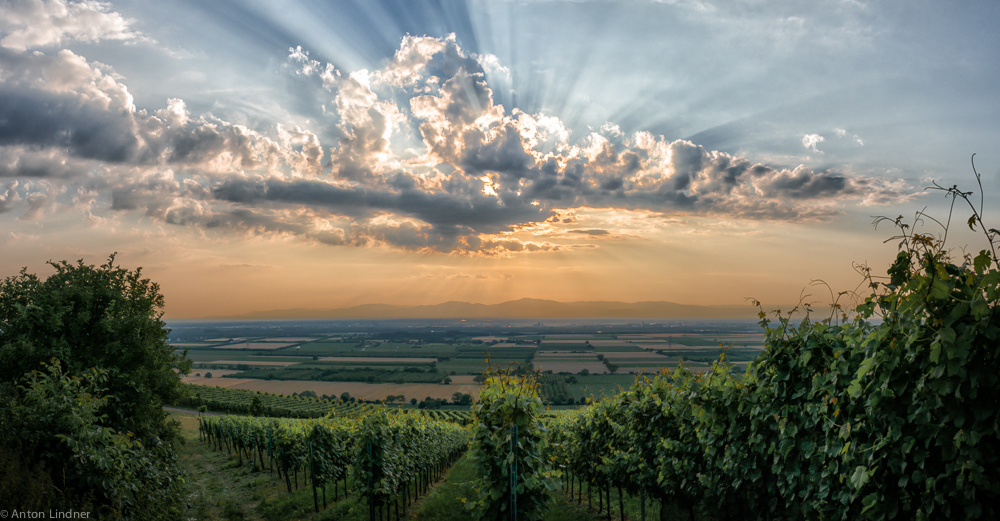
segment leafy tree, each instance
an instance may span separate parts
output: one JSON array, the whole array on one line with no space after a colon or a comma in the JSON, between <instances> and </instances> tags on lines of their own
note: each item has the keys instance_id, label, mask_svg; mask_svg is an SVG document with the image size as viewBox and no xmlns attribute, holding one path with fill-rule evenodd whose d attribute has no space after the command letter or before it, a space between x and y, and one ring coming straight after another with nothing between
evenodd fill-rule
<instances>
[{"instance_id":1,"label":"leafy tree","mask_svg":"<svg viewBox=\"0 0 1000 521\"><path fill-rule=\"evenodd\" d=\"M107 373L106 391L108 400L98 413L106 417L104 424L121 432L133 432L139 439L172 438L176 434L161 406L181 398L180 374L189 372L190 364L185 351L179 353L167 342L168 332L162 319L164 300L157 284L141 276L141 268L134 271L115 266L112 254L105 265L98 266L88 265L81 260L74 264L63 261L50 263L56 272L44 280L22 269L19 275L0 281L0 382L16 382L55 357L68 375L80 375L95 367Z\"/></svg>"}]
</instances>

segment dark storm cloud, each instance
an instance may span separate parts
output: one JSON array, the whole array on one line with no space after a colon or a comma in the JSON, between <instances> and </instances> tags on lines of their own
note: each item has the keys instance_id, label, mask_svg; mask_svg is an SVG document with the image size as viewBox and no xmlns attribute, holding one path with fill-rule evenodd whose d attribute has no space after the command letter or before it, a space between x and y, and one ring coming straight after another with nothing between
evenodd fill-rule
<instances>
[{"instance_id":1,"label":"dark storm cloud","mask_svg":"<svg viewBox=\"0 0 1000 521\"><path fill-rule=\"evenodd\" d=\"M611 234L608 230L601 229L579 229L575 230L570 230L566 233L575 234L593 236L602 236Z\"/></svg>"},{"instance_id":2,"label":"dark storm cloud","mask_svg":"<svg viewBox=\"0 0 1000 521\"><path fill-rule=\"evenodd\" d=\"M452 234L457 228L466 228L483 233L492 233L509 225L540 220L546 217L539 207L528 204L518 204L512 207L498 204L495 198L481 196L471 197L412 189L395 192L357 187L344 188L319 181L295 181L289 182L273 180L262 182L239 180L228 180L212 190L216 199L251 206L265 202L325 209L329 212L350 217L365 217L377 212L389 211L416 218L432 226L441 233Z\"/></svg>"},{"instance_id":3,"label":"dark storm cloud","mask_svg":"<svg viewBox=\"0 0 1000 521\"><path fill-rule=\"evenodd\" d=\"M82 158L113 162L135 161L140 144L131 130L129 119L119 114L110 112L104 107L82 104L76 94L67 94L0 89L0 146L15 145L30 145L43 148L59 148L67 150L71 155ZM35 176L44 177L45 172L37 172Z\"/></svg>"},{"instance_id":4,"label":"dark storm cloud","mask_svg":"<svg viewBox=\"0 0 1000 521\"><path fill-rule=\"evenodd\" d=\"M779 197L785 197L793 199L816 199L840 195L848 195L857 194L863 187L863 181L850 179L843 175L835 173L823 172L816 173L803 168L799 168L791 172L782 172L772 176L758 186L767 193L772 193Z\"/></svg>"}]
</instances>

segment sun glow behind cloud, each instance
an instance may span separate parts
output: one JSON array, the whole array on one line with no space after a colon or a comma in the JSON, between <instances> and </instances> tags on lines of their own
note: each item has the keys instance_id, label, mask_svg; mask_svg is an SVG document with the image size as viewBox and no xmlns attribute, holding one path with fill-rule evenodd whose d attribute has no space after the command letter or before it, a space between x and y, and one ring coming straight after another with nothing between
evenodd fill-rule
<instances>
[{"instance_id":1,"label":"sun glow behind cloud","mask_svg":"<svg viewBox=\"0 0 1000 521\"><path fill-rule=\"evenodd\" d=\"M760 106L783 107L760 81L760 69L725 54L699 68L685 67L701 51L668 46L706 28L745 29L752 22L768 30L718 34L746 34L741 48L774 50L804 76L815 67L798 52L804 48L820 57L837 57L842 49L864 50L876 36L858 24L857 8L845 5L835 16L856 25L824 27L821 17L783 15L775 21L767 11L732 12L688 3L665 6L641 3L603 12L599 3L575 6L565 14L578 24L552 24L548 33L537 26L554 6L503 3L447 3L431 13L402 3L357 2L333 7L296 1L280 8L270 3L217 4L230 19L212 36L224 44L217 51L245 58L268 53L271 101L245 98L247 109L232 110L234 100L176 93L153 104L133 85L149 85L87 55L128 41L132 48L160 48L161 33L152 37L110 4L45 1L10 4L12 14L0 24L0 218L5 246L29 253L8 256L8 271L18 263L35 264L38 257L129 250L141 262L170 257L180 265L243 266L229 277L203 267L188 272L160 265L171 285L180 288L185 278L238 284L236 274L257 270L269 288L309 288L294 277L322 277L324 262L355 279L305 299L326 302L380 301L401 289L402 273L417 259L427 266L419 280L451 281L455 286L434 294L415 292L401 298L426 303L463 295L469 301L540 296L568 299L573 293L621 300L717 298L736 273L764 273L707 259L727 255L719 252L734 248L756 271L769 269L746 259L781 255L804 260L805 253L784 253L779 233L805 240L808 230L910 201L921 188L911 180L835 159L876 151L881 137L874 129L847 121L786 125L759 121ZM668 36L628 55L600 49L581 27L599 28L606 33L649 30L636 24L645 14L671 8L675 18L645 17L665 23ZM749 138L771 139L785 148L728 145L735 127ZM687 278L712 278L712 290L661 280L685 271ZM802 78L794 87L800 100L819 95L818 79ZM734 83L687 83L685 78L742 78L746 88L733 89ZM143 254L158 240L172 251L159 256ZM665 65L632 62L661 51ZM187 289L184 309L196 309L195 289ZM710 47L732 44L730 36L705 42ZM835 246L818 244L813 255L827 255ZM630 84L663 89L639 93ZM275 275L292 265L296 275ZM353 16L330 16L336 8Z\"/></svg>"}]
</instances>

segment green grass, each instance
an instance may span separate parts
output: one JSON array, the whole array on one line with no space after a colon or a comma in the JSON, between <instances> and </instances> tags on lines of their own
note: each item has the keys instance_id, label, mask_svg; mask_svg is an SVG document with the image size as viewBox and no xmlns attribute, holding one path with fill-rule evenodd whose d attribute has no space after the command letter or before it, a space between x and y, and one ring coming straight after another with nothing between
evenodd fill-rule
<instances>
[{"instance_id":1,"label":"green grass","mask_svg":"<svg viewBox=\"0 0 1000 521\"><path fill-rule=\"evenodd\" d=\"M458 374L480 374L487 369L488 365L485 358L453 358L447 361L439 362L436 366L440 372L449 372L454 371ZM496 367L505 368L514 364L525 364L524 359L502 358L490 357L489 365Z\"/></svg>"},{"instance_id":2,"label":"green grass","mask_svg":"<svg viewBox=\"0 0 1000 521\"><path fill-rule=\"evenodd\" d=\"M249 520L253 521L324 520L367 521L367 511L353 498L345 498L341 483L338 503L334 502L332 485L327 490L327 508L315 514L311 488L300 483L300 487L288 495L285 483L265 470L255 469L246 464L242 465L228 453L215 451L198 439L196 414L171 413L172 417L180 422L184 441L177 448L178 459L185 471L189 492L188 500L189 508L185 515L187 520Z\"/></svg>"},{"instance_id":3,"label":"green grass","mask_svg":"<svg viewBox=\"0 0 1000 521\"><path fill-rule=\"evenodd\" d=\"M345 497L342 485L336 502L331 487L327 492L327 507L319 512L314 512L312 490L303 484L289 495L283 481L269 474L267 470L255 470L246 464L242 465L227 453L212 450L208 445L198 440L196 414L172 413L173 418L180 421L184 440L177 451L180 462L184 468L189 489L189 508L185 515L188 520L309 521L368 521L367 505L353 497ZM446 474L444 479L433 487L428 495L419 499L401 514L407 521L472 521L472 516L462 500L473 498L478 472L468 452ZM587 501L587 488L585 485L582 502L563 489L553 491L545 521L594 521L607 519L607 509L598 514L596 496L592 505ZM639 498L625 494L624 500L626 519L636 521L640 518ZM659 519L659 506L646 499L646 520ZM668 504L668 519L687 519L689 514ZM617 490L612 490L612 519L619 520ZM709 519L698 512L695 519Z\"/></svg>"},{"instance_id":4,"label":"green grass","mask_svg":"<svg viewBox=\"0 0 1000 521\"><path fill-rule=\"evenodd\" d=\"M636 345L619 345L615 346L594 346L593 350L596 352L642 352L647 350L640 347Z\"/></svg>"},{"instance_id":5,"label":"green grass","mask_svg":"<svg viewBox=\"0 0 1000 521\"><path fill-rule=\"evenodd\" d=\"M456 349L446 344L420 345L412 345L404 343L387 342L376 345L369 343L360 346L356 343L330 342L314 342L308 344L304 344L298 349L292 347L279 350L277 354L292 354L314 356L332 356L401 357L435 358L456 356Z\"/></svg>"},{"instance_id":6,"label":"green grass","mask_svg":"<svg viewBox=\"0 0 1000 521\"><path fill-rule=\"evenodd\" d=\"M470 453L466 453L450 470L443 481L434 487L430 494L420 501L415 515L411 515L406 519L417 521L473 521L473 516L462 499L470 500L476 494L475 487L478 474ZM578 505L574 502L569 501L563 493L556 491L552 495L544 521L594 521L600 518L596 515L596 511L590 510L586 504ZM654 517L646 517L651 521Z\"/></svg>"},{"instance_id":7,"label":"green grass","mask_svg":"<svg viewBox=\"0 0 1000 521\"><path fill-rule=\"evenodd\" d=\"M214 349L212 350L205 350L189 351L188 358L195 362L211 362L219 360L246 361L294 362L300 362L311 360L311 357L299 356L288 356L292 353L282 353L286 356L275 356L275 351L245 350L232 350Z\"/></svg>"},{"instance_id":8,"label":"green grass","mask_svg":"<svg viewBox=\"0 0 1000 521\"><path fill-rule=\"evenodd\" d=\"M179 459L186 472L189 489L189 510L185 516L189 519L197 519L256 520L261 518L255 511L256 504L267 495L269 488L276 489L279 484L276 480L273 486L255 479L249 467L241 467L235 460L231 460L228 455L213 450L197 439L197 425L194 415L177 413L172 415L181 421L185 441L178 448Z\"/></svg>"}]
</instances>

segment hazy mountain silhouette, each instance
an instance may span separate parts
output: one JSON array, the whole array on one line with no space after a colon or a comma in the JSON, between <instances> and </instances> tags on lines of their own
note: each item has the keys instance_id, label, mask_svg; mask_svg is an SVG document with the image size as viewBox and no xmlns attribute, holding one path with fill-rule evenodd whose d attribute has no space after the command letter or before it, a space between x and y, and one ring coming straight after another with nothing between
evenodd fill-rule
<instances>
[{"instance_id":1,"label":"hazy mountain silhouette","mask_svg":"<svg viewBox=\"0 0 1000 521\"><path fill-rule=\"evenodd\" d=\"M431 305L406 306L383 304L368 304L349 307L328 309L300 308L260 311L218 318L235 319L351 319L466 318L646 318L655 319L678 318L755 318L758 310L749 304L741 306L709 306L687 305L661 301L654 301L630 303L610 301L585 301L569 302L525 298L491 305L454 301Z\"/></svg>"}]
</instances>

